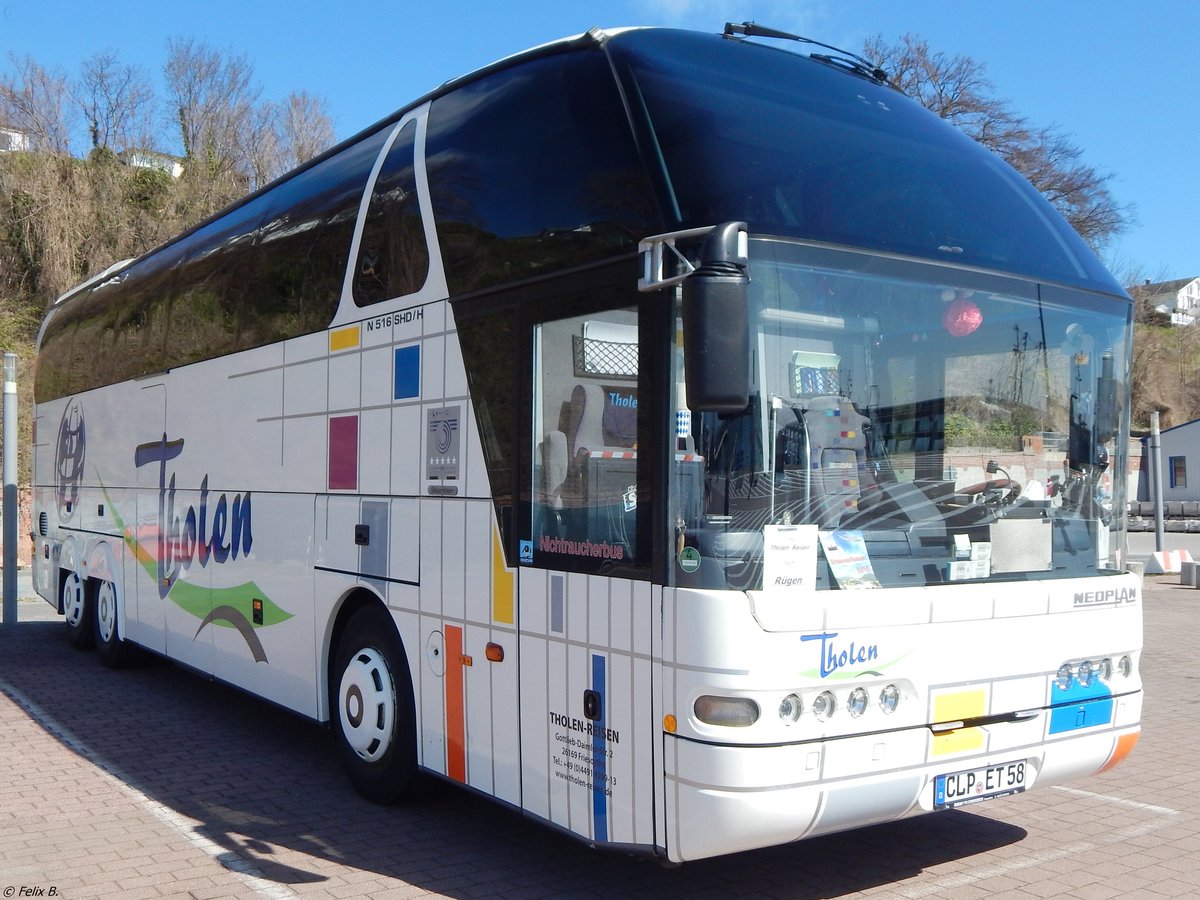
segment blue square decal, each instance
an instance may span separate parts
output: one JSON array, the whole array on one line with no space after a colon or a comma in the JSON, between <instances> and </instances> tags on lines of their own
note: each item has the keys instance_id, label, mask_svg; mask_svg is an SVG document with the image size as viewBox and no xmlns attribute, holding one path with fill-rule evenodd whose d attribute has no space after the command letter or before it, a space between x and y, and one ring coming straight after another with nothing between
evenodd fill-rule
<instances>
[{"instance_id":1,"label":"blue square decal","mask_svg":"<svg viewBox=\"0 0 1200 900\"><path fill-rule=\"evenodd\" d=\"M407 347L399 348L394 351L394 399L406 399L419 397L420 391L420 349L419 344Z\"/></svg>"}]
</instances>

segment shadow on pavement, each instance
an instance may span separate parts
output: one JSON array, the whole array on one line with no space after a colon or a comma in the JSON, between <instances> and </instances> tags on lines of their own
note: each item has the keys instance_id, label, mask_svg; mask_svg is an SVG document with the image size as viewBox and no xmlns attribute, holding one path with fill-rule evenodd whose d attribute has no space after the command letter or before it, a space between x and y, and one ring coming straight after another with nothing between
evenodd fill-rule
<instances>
[{"instance_id":1,"label":"shadow on pavement","mask_svg":"<svg viewBox=\"0 0 1200 900\"><path fill-rule=\"evenodd\" d=\"M318 725L157 659L117 673L103 668L93 655L70 649L61 622L24 622L0 630L0 688L7 684L89 751L91 758L152 799L199 823L200 833L227 850L226 867L250 865L265 878L289 886L324 881L332 863L372 872L447 896L599 894L629 896L712 896L751 895L835 897L914 877L927 868L1021 841L1024 829L963 811L954 811L768 849L667 869L651 861L596 851L496 803L431 778L420 801L386 809L360 800L343 776L328 732Z\"/></svg>"}]
</instances>

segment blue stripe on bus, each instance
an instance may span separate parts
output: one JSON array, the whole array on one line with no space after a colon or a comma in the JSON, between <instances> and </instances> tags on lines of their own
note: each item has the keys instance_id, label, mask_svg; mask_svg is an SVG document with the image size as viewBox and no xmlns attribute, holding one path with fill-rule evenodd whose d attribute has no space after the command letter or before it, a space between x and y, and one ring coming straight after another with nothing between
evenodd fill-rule
<instances>
[{"instance_id":1,"label":"blue stripe on bus","mask_svg":"<svg viewBox=\"0 0 1200 900\"><path fill-rule=\"evenodd\" d=\"M419 397L420 392L420 345L408 346L394 350L394 399L406 399Z\"/></svg>"},{"instance_id":2,"label":"blue stripe on bus","mask_svg":"<svg viewBox=\"0 0 1200 900\"><path fill-rule=\"evenodd\" d=\"M608 807L607 794L608 786L606 724L607 703L605 687L606 679L606 661L604 656L595 653L592 658L592 688L599 696L599 717L593 721L592 756L593 829L595 841L608 841Z\"/></svg>"},{"instance_id":3,"label":"blue stripe on bus","mask_svg":"<svg viewBox=\"0 0 1200 900\"><path fill-rule=\"evenodd\" d=\"M1114 704L1111 690L1098 678L1090 687L1080 684L1077 677L1072 677L1069 687L1064 690L1057 683L1053 684L1051 695L1052 704L1049 733L1054 734L1111 723L1114 711Z\"/></svg>"}]
</instances>

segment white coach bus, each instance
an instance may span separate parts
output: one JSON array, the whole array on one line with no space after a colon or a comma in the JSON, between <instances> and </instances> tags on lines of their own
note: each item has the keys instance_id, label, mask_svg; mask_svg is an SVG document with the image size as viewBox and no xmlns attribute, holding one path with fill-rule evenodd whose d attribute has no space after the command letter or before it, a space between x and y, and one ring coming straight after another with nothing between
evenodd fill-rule
<instances>
[{"instance_id":1,"label":"white coach bus","mask_svg":"<svg viewBox=\"0 0 1200 900\"><path fill-rule=\"evenodd\" d=\"M897 819L1072 779L1116 765L1136 744L1142 699L1140 580L1127 571L1124 524L1131 326L1131 300L1048 203L1004 163L891 88L880 71L835 49L809 56L762 42L748 24L714 35L655 29L595 31L514 56L449 84L141 258L114 266L54 303L41 330L36 380L35 587L64 614L70 639L113 666L140 647L331 726L355 788L379 803L402 798L421 771L453 780L595 845L686 861Z\"/></svg>"}]
</instances>

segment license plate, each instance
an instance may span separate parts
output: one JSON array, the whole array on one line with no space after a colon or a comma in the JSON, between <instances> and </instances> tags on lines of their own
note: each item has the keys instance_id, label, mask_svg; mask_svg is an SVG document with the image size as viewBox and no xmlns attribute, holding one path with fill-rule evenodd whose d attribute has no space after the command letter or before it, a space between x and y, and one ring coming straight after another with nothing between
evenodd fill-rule
<instances>
[{"instance_id":1,"label":"license plate","mask_svg":"<svg viewBox=\"0 0 1200 900\"><path fill-rule=\"evenodd\" d=\"M997 797L1010 795L1024 791L1026 786L1027 764L1026 760L1007 763L936 776L934 788L934 809L946 809Z\"/></svg>"}]
</instances>

